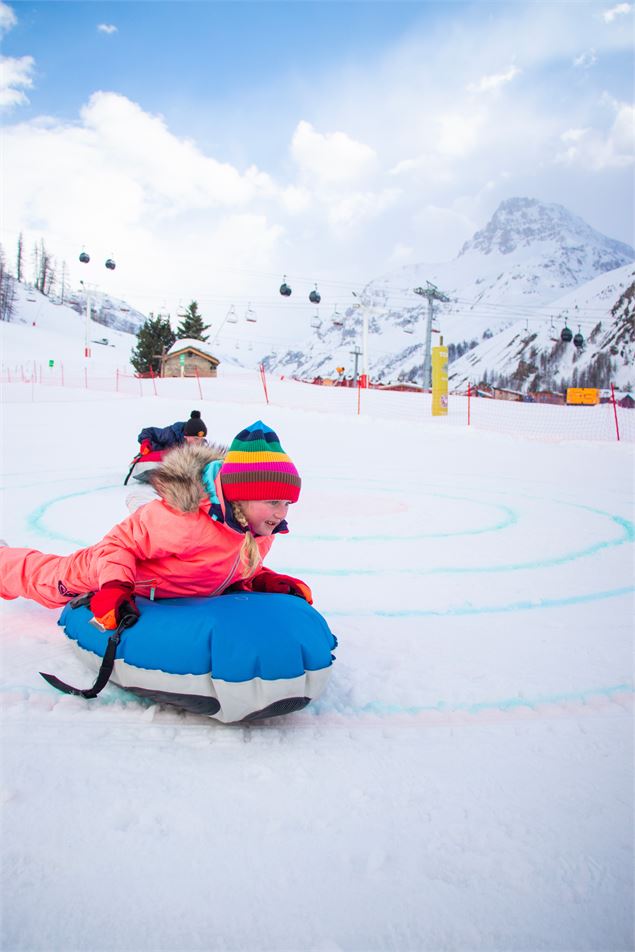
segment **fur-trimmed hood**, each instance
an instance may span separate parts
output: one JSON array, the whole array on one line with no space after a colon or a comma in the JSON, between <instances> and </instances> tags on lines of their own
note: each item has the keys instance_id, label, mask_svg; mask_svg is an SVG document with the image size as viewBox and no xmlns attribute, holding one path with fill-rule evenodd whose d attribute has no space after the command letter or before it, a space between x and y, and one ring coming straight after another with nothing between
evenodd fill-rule
<instances>
[{"instance_id":1,"label":"fur-trimmed hood","mask_svg":"<svg viewBox=\"0 0 635 952\"><path fill-rule=\"evenodd\" d=\"M227 447L216 445L185 444L171 450L165 454L160 464L151 474L149 478L154 489L165 502L173 508L185 512L197 511L206 494L203 482L203 471L208 464L217 460L223 460L227 451Z\"/></svg>"}]
</instances>

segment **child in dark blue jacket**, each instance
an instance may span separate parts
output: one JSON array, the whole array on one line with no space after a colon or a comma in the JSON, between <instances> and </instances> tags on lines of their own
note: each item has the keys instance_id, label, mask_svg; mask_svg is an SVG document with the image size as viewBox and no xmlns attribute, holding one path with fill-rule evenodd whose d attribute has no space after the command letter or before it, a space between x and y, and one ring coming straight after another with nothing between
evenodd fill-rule
<instances>
[{"instance_id":1,"label":"child in dark blue jacket","mask_svg":"<svg viewBox=\"0 0 635 952\"><path fill-rule=\"evenodd\" d=\"M193 410L188 421L178 421L163 428L155 427L146 427L138 434L138 441L140 445L140 452L142 456L155 452L165 450L184 443L203 443L207 433L207 428L198 410Z\"/></svg>"}]
</instances>

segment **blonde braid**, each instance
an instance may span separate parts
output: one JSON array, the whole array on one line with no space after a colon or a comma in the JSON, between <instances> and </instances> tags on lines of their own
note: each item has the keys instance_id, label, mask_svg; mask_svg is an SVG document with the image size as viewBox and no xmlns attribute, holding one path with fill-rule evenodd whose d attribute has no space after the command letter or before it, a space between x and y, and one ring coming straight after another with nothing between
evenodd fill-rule
<instances>
[{"instance_id":1,"label":"blonde braid","mask_svg":"<svg viewBox=\"0 0 635 952\"><path fill-rule=\"evenodd\" d=\"M243 544L241 550L241 560L244 567L250 575L258 568L261 560L260 552L253 535L249 528L248 523L243 511L238 502L231 502L230 505L235 518L239 525L246 530Z\"/></svg>"}]
</instances>

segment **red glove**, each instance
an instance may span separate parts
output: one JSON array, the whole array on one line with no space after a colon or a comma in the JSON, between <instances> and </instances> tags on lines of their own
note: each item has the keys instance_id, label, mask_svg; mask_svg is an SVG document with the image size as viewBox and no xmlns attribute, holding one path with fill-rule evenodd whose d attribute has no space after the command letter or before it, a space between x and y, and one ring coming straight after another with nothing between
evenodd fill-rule
<instances>
[{"instance_id":1,"label":"red glove","mask_svg":"<svg viewBox=\"0 0 635 952\"><path fill-rule=\"evenodd\" d=\"M313 604L312 592L308 585L302 581L289 575L280 574L268 569L264 568L250 580L252 591L294 595L304 598L309 604Z\"/></svg>"},{"instance_id":2,"label":"red glove","mask_svg":"<svg viewBox=\"0 0 635 952\"><path fill-rule=\"evenodd\" d=\"M132 615L135 619L134 624L140 613L134 601L133 586L129 583L114 581L108 581L91 597L90 608L98 625L105 630L115 630L125 615Z\"/></svg>"},{"instance_id":3,"label":"red glove","mask_svg":"<svg viewBox=\"0 0 635 952\"><path fill-rule=\"evenodd\" d=\"M145 438L140 445L140 455L146 455L152 452L152 445L149 439Z\"/></svg>"}]
</instances>

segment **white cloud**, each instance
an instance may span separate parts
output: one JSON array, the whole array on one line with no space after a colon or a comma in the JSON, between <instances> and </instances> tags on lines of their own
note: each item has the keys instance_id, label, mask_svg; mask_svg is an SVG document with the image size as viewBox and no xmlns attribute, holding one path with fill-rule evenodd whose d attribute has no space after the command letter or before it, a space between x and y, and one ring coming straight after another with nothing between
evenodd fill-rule
<instances>
[{"instance_id":1,"label":"white cloud","mask_svg":"<svg viewBox=\"0 0 635 952\"><path fill-rule=\"evenodd\" d=\"M616 17L630 13L632 8L632 4L624 2L618 4L611 8L603 12L602 17L605 23L610 23L617 18Z\"/></svg>"},{"instance_id":2,"label":"white cloud","mask_svg":"<svg viewBox=\"0 0 635 952\"><path fill-rule=\"evenodd\" d=\"M458 157L468 155L475 147L479 140L479 134L484 122L483 116L477 113L464 114L450 114L441 116L438 122L439 132L436 142L438 151L447 156Z\"/></svg>"},{"instance_id":3,"label":"white cloud","mask_svg":"<svg viewBox=\"0 0 635 952\"><path fill-rule=\"evenodd\" d=\"M104 33L109 35L118 32L118 28L115 25L102 23L97 26L97 30Z\"/></svg>"},{"instance_id":4,"label":"white cloud","mask_svg":"<svg viewBox=\"0 0 635 952\"><path fill-rule=\"evenodd\" d=\"M229 164L220 162L207 156L191 141L179 138L171 133L162 117L145 112L139 105L119 94L100 92L94 94L81 112L84 129L95 152L113 168L137 183L143 189L146 204L154 215L172 217L189 210L198 210L216 206L229 207L243 206L260 195L271 193L274 189L270 178L253 166L242 174Z\"/></svg>"},{"instance_id":5,"label":"white cloud","mask_svg":"<svg viewBox=\"0 0 635 952\"><path fill-rule=\"evenodd\" d=\"M0 36L3 35L12 29L17 23L17 18L12 8L0 0Z\"/></svg>"},{"instance_id":6,"label":"white cloud","mask_svg":"<svg viewBox=\"0 0 635 952\"><path fill-rule=\"evenodd\" d=\"M582 53L578 56L574 58L573 63L574 67L588 69L597 64L597 55L595 49L591 49Z\"/></svg>"},{"instance_id":7,"label":"white cloud","mask_svg":"<svg viewBox=\"0 0 635 952\"><path fill-rule=\"evenodd\" d=\"M562 133L561 138L564 143L576 143L581 141L585 137L586 137L591 130L588 128L571 128Z\"/></svg>"},{"instance_id":8,"label":"white cloud","mask_svg":"<svg viewBox=\"0 0 635 952\"><path fill-rule=\"evenodd\" d=\"M476 93L484 93L491 92L511 82L516 76L520 75L521 71L518 67L511 65L505 72L483 76L477 83L468 84L467 88L469 92Z\"/></svg>"},{"instance_id":9,"label":"white cloud","mask_svg":"<svg viewBox=\"0 0 635 952\"><path fill-rule=\"evenodd\" d=\"M375 169L377 162L377 155L374 149L363 143L355 140L343 132L318 133L308 121L300 120L293 135L291 146L292 155L299 169L301 177L328 186L344 186L367 176Z\"/></svg>"},{"instance_id":10,"label":"white cloud","mask_svg":"<svg viewBox=\"0 0 635 952\"><path fill-rule=\"evenodd\" d=\"M379 192L353 192L330 201L327 205L327 217L330 224L335 228L356 228L375 218L380 218L387 209L394 205L402 193L397 189L385 189Z\"/></svg>"},{"instance_id":11,"label":"white cloud","mask_svg":"<svg viewBox=\"0 0 635 952\"><path fill-rule=\"evenodd\" d=\"M612 169L627 168L635 163L635 109L631 104L609 100L615 115L610 128L606 131L590 127L568 129L561 136L561 140L567 147L556 155L556 163L564 165L573 166L580 165L596 172Z\"/></svg>"},{"instance_id":12,"label":"white cloud","mask_svg":"<svg viewBox=\"0 0 635 952\"><path fill-rule=\"evenodd\" d=\"M410 245L406 245L398 241L389 254L387 263L390 268L398 268L415 260L415 248Z\"/></svg>"},{"instance_id":13,"label":"white cloud","mask_svg":"<svg viewBox=\"0 0 635 952\"><path fill-rule=\"evenodd\" d=\"M35 66L34 59L30 56L24 56L17 58L6 57L2 56L0 60L0 109L10 109L19 105L27 104L29 100L23 89L32 88L33 84L32 74Z\"/></svg>"}]
</instances>

